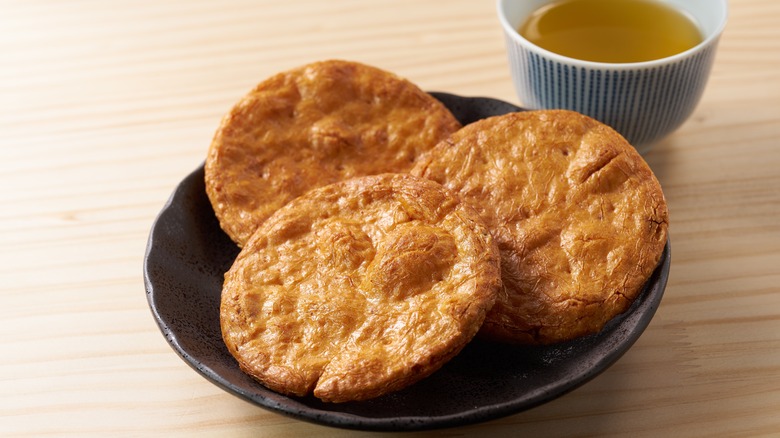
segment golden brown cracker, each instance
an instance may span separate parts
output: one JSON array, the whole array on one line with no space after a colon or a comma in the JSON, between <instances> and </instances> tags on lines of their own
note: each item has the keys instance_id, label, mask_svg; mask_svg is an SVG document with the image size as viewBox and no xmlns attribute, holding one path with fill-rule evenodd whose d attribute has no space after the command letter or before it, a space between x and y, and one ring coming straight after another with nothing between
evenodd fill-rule
<instances>
[{"instance_id":1,"label":"golden brown cracker","mask_svg":"<svg viewBox=\"0 0 780 438\"><path fill-rule=\"evenodd\" d=\"M283 205L311 189L352 177L390 172L408 172L419 155L459 128L460 124L442 104L410 82L386 71L354 62L332 60L314 63L272 76L258 85L237 103L223 119L210 146L205 165L206 190L223 229L241 247L258 225Z\"/></svg>"},{"instance_id":2,"label":"golden brown cracker","mask_svg":"<svg viewBox=\"0 0 780 438\"><path fill-rule=\"evenodd\" d=\"M485 119L466 126L420 160L412 173L433 180L458 193L475 208L496 239L501 252L503 288L480 333L490 339L520 344L554 343L597 332L612 318L629 307L658 263L667 239L668 210L660 185L644 160L617 132L595 120L575 112L560 110L544 110L513 113Z\"/></svg>"},{"instance_id":3,"label":"golden brown cracker","mask_svg":"<svg viewBox=\"0 0 780 438\"><path fill-rule=\"evenodd\" d=\"M401 389L429 375L454 356L475 336L500 287L499 253L488 230L476 219L476 213L437 183L407 174L387 174L356 178L315 189L285 205L261 225L242 250L225 277L220 313L223 339L243 370L274 391L301 396L311 394L330 402L368 399Z\"/></svg>"}]
</instances>

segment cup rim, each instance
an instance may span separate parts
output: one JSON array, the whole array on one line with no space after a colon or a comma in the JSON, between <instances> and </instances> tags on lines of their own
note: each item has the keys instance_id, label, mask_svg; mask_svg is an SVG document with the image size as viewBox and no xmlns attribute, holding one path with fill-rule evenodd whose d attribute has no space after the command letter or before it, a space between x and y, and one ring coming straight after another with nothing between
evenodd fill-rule
<instances>
[{"instance_id":1,"label":"cup rim","mask_svg":"<svg viewBox=\"0 0 780 438\"><path fill-rule=\"evenodd\" d=\"M549 58L557 62L569 64L585 68L608 70L622 70L651 68L673 63L681 59L686 58L710 45L721 36L728 20L728 0L718 0L723 9L723 15L715 30L695 46L685 51L666 57L647 61L623 63L614 63L583 60L562 55L543 48L531 42L522 36L509 21L504 12L504 5L509 2L518 0L497 0L498 17L504 30L504 33L521 45L527 46Z\"/></svg>"}]
</instances>

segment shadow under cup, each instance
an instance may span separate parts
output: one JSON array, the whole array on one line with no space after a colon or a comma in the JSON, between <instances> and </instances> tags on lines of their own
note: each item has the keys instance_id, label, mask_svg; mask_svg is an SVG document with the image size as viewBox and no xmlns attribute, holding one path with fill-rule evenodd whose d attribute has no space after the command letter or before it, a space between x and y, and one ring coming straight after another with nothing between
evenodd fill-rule
<instances>
[{"instance_id":1,"label":"shadow under cup","mask_svg":"<svg viewBox=\"0 0 780 438\"><path fill-rule=\"evenodd\" d=\"M517 30L530 14L542 6L555 0L498 0L498 15L504 31L511 75L520 103L528 109L568 109L588 115L612 127L620 133L640 152L647 152L654 143L671 133L688 119L701 98L713 63L718 41L725 25L727 14L727 0L668 0L664 2L691 16L703 34L703 41L691 49L669 57L651 61L631 63L607 63L584 61L563 56L538 47L521 36Z\"/></svg>"}]
</instances>

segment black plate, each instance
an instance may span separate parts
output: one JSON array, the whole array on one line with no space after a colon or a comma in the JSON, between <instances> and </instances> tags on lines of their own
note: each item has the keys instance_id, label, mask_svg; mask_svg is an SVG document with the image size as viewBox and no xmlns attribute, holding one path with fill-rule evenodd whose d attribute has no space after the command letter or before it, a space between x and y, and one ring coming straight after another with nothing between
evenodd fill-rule
<instances>
[{"instance_id":1,"label":"black plate","mask_svg":"<svg viewBox=\"0 0 780 438\"><path fill-rule=\"evenodd\" d=\"M283 396L267 389L242 372L224 345L221 336L218 312L223 274L231 265L239 250L221 230L205 192L203 167L184 178L155 221L148 242L144 265L144 273L148 302L162 332L174 350L192 367L210 381L234 395L272 411L310 422L344 428L372 430L418 430L464 425L493 419L523 411L565 394L601 373L625 353L647 327L661 300L667 280L670 264L670 250L668 241L661 261L639 297L628 311L612 320L600 333L558 345L539 347L513 347L473 341L460 354L432 376L402 391L369 401L338 404L324 403L312 397L300 398ZM447 105L464 124L486 117L522 109L508 103L489 98L467 98L441 93L431 93Z\"/></svg>"}]
</instances>

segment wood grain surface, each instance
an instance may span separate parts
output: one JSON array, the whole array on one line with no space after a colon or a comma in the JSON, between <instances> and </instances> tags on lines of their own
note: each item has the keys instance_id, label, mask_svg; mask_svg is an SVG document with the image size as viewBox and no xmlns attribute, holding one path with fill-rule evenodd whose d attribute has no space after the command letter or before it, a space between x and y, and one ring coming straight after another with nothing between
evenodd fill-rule
<instances>
[{"instance_id":1,"label":"wood grain surface","mask_svg":"<svg viewBox=\"0 0 780 438\"><path fill-rule=\"evenodd\" d=\"M509 75L503 40L493 1L336 0L332 1L81 1L0 1L0 299L0 436L372 436L297 421L260 409L220 390L188 367L169 347L153 320L144 292L142 261L151 224L176 184L201 163L220 117L253 85L274 73L316 60L338 58L360 61L393 71L426 89L470 96L489 96L517 103ZM734 0L707 91L693 116L681 129L657 145L646 157L663 185L671 211L672 271L665 297L648 330L622 359L596 379L557 400L520 414L473 426L402 436L616 436L780 436L780 26L780 3L772 0Z\"/></svg>"}]
</instances>

